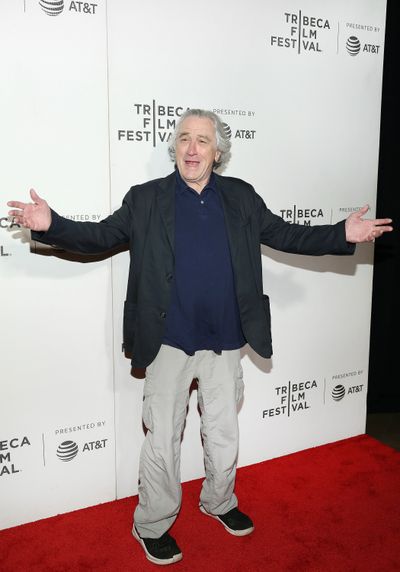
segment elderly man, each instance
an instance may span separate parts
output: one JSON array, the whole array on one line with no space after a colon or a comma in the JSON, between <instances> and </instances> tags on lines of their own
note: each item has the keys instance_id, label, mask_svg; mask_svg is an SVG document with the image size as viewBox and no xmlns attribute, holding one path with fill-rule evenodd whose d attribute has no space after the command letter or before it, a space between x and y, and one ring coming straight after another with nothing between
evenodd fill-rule
<instances>
[{"instance_id":1,"label":"elderly man","mask_svg":"<svg viewBox=\"0 0 400 572\"><path fill-rule=\"evenodd\" d=\"M182 553L168 531L178 514L181 502L180 467L180 444L192 378L198 378L198 398L201 411L201 429L204 446L205 477L200 496L200 511L221 523L229 533L238 536L250 534L254 528L251 519L240 511L234 489L238 449L237 404L244 393L239 349L247 342L260 355L267 358L271 356L269 299L263 294L260 243L282 251L307 255L353 254L356 242L371 241L390 230L391 219L363 220L367 206L338 224L309 227L289 224L269 211L260 197L249 184L239 179L217 175L213 170L226 163L229 156L230 143L217 116L209 111L189 110L179 120L169 148L177 169L167 177L132 187L118 210L98 224L73 222L60 217L32 190L33 205L12 201L10 214L17 222L31 229L33 239L85 253L94 253L108 250L123 243L130 244L131 263L124 314L124 348L132 357L132 366L147 368L144 389L143 420L148 429L141 453L139 475L139 503L135 511L133 533L150 561L157 564L169 564L182 559Z\"/></svg>"}]
</instances>

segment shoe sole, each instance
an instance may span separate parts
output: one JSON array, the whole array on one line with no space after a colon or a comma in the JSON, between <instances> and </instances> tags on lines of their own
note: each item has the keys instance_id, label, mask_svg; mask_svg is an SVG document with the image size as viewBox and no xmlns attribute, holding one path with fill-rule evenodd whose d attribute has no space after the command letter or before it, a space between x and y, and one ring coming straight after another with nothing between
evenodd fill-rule
<instances>
[{"instance_id":1,"label":"shoe sole","mask_svg":"<svg viewBox=\"0 0 400 572\"><path fill-rule=\"evenodd\" d=\"M241 530L235 530L230 528L217 516L207 512L203 506L199 504L200 511L204 514L215 519L223 525L226 530L226 531L235 536L245 536L251 534L254 530L254 526Z\"/></svg>"},{"instance_id":2,"label":"shoe sole","mask_svg":"<svg viewBox=\"0 0 400 572\"><path fill-rule=\"evenodd\" d=\"M172 558L166 559L158 559L150 554L147 549L144 542L140 537L135 528L133 526L132 534L136 540L140 543L145 553L147 559L153 563L159 565L167 565L175 563L181 560L183 556L182 553L176 554Z\"/></svg>"}]
</instances>

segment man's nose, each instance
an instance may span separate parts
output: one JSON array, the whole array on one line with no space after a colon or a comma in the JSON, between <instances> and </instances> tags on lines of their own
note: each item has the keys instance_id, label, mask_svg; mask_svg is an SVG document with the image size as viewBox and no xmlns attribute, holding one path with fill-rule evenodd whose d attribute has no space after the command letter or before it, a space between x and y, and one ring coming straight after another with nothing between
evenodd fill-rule
<instances>
[{"instance_id":1,"label":"man's nose","mask_svg":"<svg viewBox=\"0 0 400 572\"><path fill-rule=\"evenodd\" d=\"M197 144L195 141L191 141L189 144L187 151L188 154L193 155L197 153Z\"/></svg>"}]
</instances>

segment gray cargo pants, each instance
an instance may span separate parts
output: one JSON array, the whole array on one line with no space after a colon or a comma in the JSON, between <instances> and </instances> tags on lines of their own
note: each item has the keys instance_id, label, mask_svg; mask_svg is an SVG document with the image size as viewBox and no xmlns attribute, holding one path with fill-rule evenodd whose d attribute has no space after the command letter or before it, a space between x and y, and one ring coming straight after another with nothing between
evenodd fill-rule
<instances>
[{"instance_id":1,"label":"gray cargo pants","mask_svg":"<svg viewBox=\"0 0 400 572\"><path fill-rule=\"evenodd\" d=\"M163 344L155 359L146 370L146 379L144 387L143 420L148 430L140 455L139 478L139 502L134 515L135 525L141 537L158 538L171 527L177 516L181 503L180 462L181 437L187 412L190 385L194 378L198 378L198 400L201 412L201 432L203 440L205 471L206 475L201 489L200 502L210 514L224 514L238 505L234 491L238 446L237 406L243 395L242 369L240 363L240 350L224 351L220 356L209 350L199 351L190 357L181 350Z\"/></svg>"}]
</instances>

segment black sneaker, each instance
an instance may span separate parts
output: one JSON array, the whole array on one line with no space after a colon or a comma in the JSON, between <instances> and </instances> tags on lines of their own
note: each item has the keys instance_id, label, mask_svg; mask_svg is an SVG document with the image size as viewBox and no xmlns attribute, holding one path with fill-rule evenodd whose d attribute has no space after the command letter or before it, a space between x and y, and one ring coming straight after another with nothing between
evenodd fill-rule
<instances>
[{"instance_id":1,"label":"black sneaker","mask_svg":"<svg viewBox=\"0 0 400 572\"><path fill-rule=\"evenodd\" d=\"M161 537L156 539L148 538L142 538L134 526L132 530L132 535L138 540L145 552L147 559L153 563L160 565L168 565L180 561L182 558L182 554L174 539L166 532Z\"/></svg>"},{"instance_id":2,"label":"black sneaker","mask_svg":"<svg viewBox=\"0 0 400 572\"><path fill-rule=\"evenodd\" d=\"M202 505L199 505L200 510L205 514L214 518L221 522L222 524L229 533L236 536L244 536L252 533L254 529L254 525L251 519L246 515L240 511L236 508L231 509L230 511L223 515L215 515L208 513Z\"/></svg>"}]
</instances>

